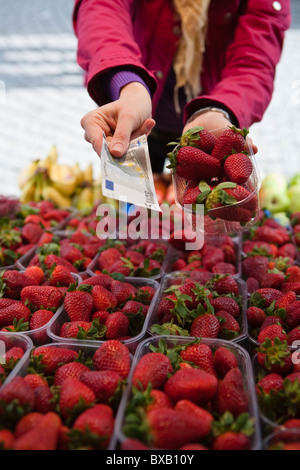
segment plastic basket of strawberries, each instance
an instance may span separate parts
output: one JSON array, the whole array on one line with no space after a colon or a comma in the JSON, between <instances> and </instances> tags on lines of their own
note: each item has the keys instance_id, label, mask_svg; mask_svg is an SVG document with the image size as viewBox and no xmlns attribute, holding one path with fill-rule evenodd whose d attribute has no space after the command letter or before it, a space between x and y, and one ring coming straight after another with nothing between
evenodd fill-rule
<instances>
[{"instance_id":1,"label":"plastic basket of strawberries","mask_svg":"<svg viewBox=\"0 0 300 470\"><path fill-rule=\"evenodd\" d=\"M188 214L193 222L198 215L197 210L203 209L204 219L204 232L211 235L218 235L224 233L237 233L253 225L257 219L259 212L259 199L258 194L260 186L260 179L252 146L246 138L248 130L241 130L233 126L226 129L220 129L210 132L201 127L193 128L183 134L173 150L169 153L170 163L168 168L172 169L176 203Z\"/></svg>"},{"instance_id":2,"label":"plastic basket of strawberries","mask_svg":"<svg viewBox=\"0 0 300 470\"><path fill-rule=\"evenodd\" d=\"M96 450L110 450L114 432L115 418L131 366L132 357L126 346L117 341L109 341L101 346L81 344L50 343L30 350L26 359L10 377L0 391L0 419L1 423L0 442L5 450L77 450L81 449Z\"/></svg>"},{"instance_id":3,"label":"plastic basket of strawberries","mask_svg":"<svg viewBox=\"0 0 300 470\"><path fill-rule=\"evenodd\" d=\"M11 374L16 372L17 368L21 367L23 363L29 355L33 344L30 338L16 333L10 334L0 331L0 387L6 383L9 379Z\"/></svg>"},{"instance_id":4,"label":"plastic basket of strawberries","mask_svg":"<svg viewBox=\"0 0 300 470\"><path fill-rule=\"evenodd\" d=\"M164 276L154 310L149 321L148 332L152 335L173 335L210 338L220 338L236 342L240 342L246 339L247 335L246 313L247 299L247 291L245 282L238 278L228 275L221 275L204 272L195 272L189 273L178 271Z\"/></svg>"},{"instance_id":5,"label":"plastic basket of strawberries","mask_svg":"<svg viewBox=\"0 0 300 470\"><path fill-rule=\"evenodd\" d=\"M257 396L261 417L265 427L266 432L270 433L277 429L282 429L292 427L299 427L300 419L300 382L299 351L293 350L288 346L287 341L278 336L274 336L266 339L257 349L257 353L253 358L253 367L255 375Z\"/></svg>"},{"instance_id":6,"label":"plastic basket of strawberries","mask_svg":"<svg viewBox=\"0 0 300 470\"><path fill-rule=\"evenodd\" d=\"M137 349L128 380L128 387L122 398L116 421L116 436L121 450L143 449L194 450L254 450L260 448L260 428L250 358L247 352L242 348L226 341L216 340L194 340L169 336L145 339Z\"/></svg>"},{"instance_id":7,"label":"plastic basket of strawberries","mask_svg":"<svg viewBox=\"0 0 300 470\"><path fill-rule=\"evenodd\" d=\"M286 427L279 431L273 433L265 438L262 444L262 450L275 451L285 451L300 450L300 435L299 420L290 420Z\"/></svg>"}]
</instances>

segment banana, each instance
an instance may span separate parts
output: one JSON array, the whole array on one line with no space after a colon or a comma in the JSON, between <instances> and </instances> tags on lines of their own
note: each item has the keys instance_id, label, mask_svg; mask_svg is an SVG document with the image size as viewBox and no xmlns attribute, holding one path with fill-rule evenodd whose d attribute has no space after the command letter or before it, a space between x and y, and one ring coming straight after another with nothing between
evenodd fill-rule
<instances>
[{"instance_id":1,"label":"banana","mask_svg":"<svg viewBox=\"0 0 300 470\"><path fill-rule=\"evenodd\" d=\"M83 182L86 183L92 184L93 182L93 168L91 163L90 163L83 172Z\"/></svg>"},{"instance_id":2,"label":"banana","mask_svg":"<svg viewBox=\"0 0 300 470\"><path fill-rule=\"evenodd\" d=\"M61 165L54 163L50 166L48 175L51 182L54 188L58 190L62 195L66 197L70 196L75 193L77 185L77 178L74 173L73 168L67 165Z\"/></svg>"},{"instance_id":3,"label":"banana","mask_svg":"<svg viewBox=\"0 0 300 470\"><path fill-rule=\"evenodd\" d=\"M82 184L84 177L84 173L80 168L79 164L77 162L72 168L74 176L76 177L76 184L78 187L81 183Z\"/></svg>"},{"instance_id":4,"label":"banana","mask_svg":"<svg viewBox=\"0 0 300 470\"><path fill-rule=\"evenodd\" d=\"M80 193L79 192L77 203L77 208L80 209L92 209L94 204L93 191L91 187L84 187Z\"/></svg>"},{"instance_id":5,"label":"banana","mask_svg":"<svg viewBox=\"0 0 300 470\"><path fill-rule=\"evenodd\" d=\"M57 150L55 145L53 145L50 150L48 154L47 158L49 158L52 163L56 163L57 161L58 155Z\"/></svg>"},{"instance_id":6,"label":"banana","mask_svg":"<svg viewBox=\"0 0 300 470\"><path fill-rule=\"evenodd\" d=\"M18 185L21 190L23 189L34 175L36 170L37 169L39 160L37 160L30 163L30 164L23 169L21 171L18 177Z\"/></svg>"},{"instance_id":7,"label":"banana","mask_svg":"<svg viewBox=\"0 0 300 470\"><path fill-rule=\"evenodd\" d=\"M56 204L59 208L66 208L71 206L72 202L71 198L63 196L57 189L52 186L48 184L47 184L43 186L41 194L44 200L50 200Z\"/></svg>"},{"instance_id":8,"label":"banana","mask_svg":"<svg viewBox=\"0 0 300 470\"><path fill-rule=\"evenodd\" d=\"M20 200L22 204L26 204L34 200L35 192L35 186L32 179L30 179L23 185L21 194L20 199Z\"/></svg>"}]
</instances>

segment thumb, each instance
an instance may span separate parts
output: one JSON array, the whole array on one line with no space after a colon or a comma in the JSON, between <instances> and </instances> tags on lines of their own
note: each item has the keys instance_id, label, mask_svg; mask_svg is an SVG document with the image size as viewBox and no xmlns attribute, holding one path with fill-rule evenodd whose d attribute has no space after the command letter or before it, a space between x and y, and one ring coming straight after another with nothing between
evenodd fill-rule
<instances>
[{"instance_id":1,"label":"thumb","mask_svg":"<svg viewBox=\"0 0 300 470\"><path fill-rule=\"evenodd\" d=\"M134 126L134 121L127 118L123 118L120 116L118 120L116 128L109 146L110 151L113 156L117 157L121 157L126 153Z\"/></svg>"}]
</instances>

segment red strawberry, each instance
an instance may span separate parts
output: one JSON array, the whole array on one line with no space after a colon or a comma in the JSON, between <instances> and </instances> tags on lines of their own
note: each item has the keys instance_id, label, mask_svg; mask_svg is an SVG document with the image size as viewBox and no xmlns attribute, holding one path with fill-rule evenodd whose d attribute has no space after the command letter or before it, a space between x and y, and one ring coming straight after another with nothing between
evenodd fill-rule
<instances>
[{"instance_id":1,"label":"red strawberry","mask_svg":"<svg viewBox=\"0 0 300 470\"><path fill-rule=\"evenodd\" d=\"M252 306L247 309L247 318L248 324L252 327L256 328L261 326L265 320L266 316L265 311L260 308L253 306Z\"/></svg>"},{"instance_id":2,"label":"red strawberry","mask_svg":"<svg viewBox=\"0 0 300 470\"><path fill-rule=\"evenodd\" d=\"M283 383L284 379L281 375L274 373L272 373L265 376L258 382L256 387L256 391L258 395L264 393L268 395L272 390L274 391L278 391L282 389L283 387Z\"/></svg>"},{"instance_id":3,"label":"red strawberry","mask_svg":"<svg viewBox=\"0 0 300 470\"><path fill-rule=\"evenodd\" d=\"M258 349L257 351L258 353L257 357L259 365L265 370L269 373L277 373L281 375L285 375L291 370L292 366L292 357L291 353L288 348L286 341L282 341L276 336L274 340L267 337Z\"/></svg>"},{"instance_id":4,"label":"red strawberry","mask_svg":"<svg viewBox=\"0 0 300 470\"><path fill-rule=\"evenodd\" d=\"M184 399L177 402L175 406L175 410L179 411L187 415L193 416L198 423L199 431L199 435L198 439L201 440L208 436L211 430L213 420L213 416L206 410L198 406L189 400ZM200 438L200 433L202 434Z\"/></svg>"},{"instance_id":5,"label":"red strawberry","mask_svg":"<svg viewBox=\"0 0 300 470\"><path fill-rule=\"evenodd\" d=\"M40 309L42 310L38 310L33 313L30 319L30 328L31 330L39 328L45 325L50 321L54 314L50 311L48 310L44 310Z\"/></svg>"},{"instance_id":6,"label":"red strawberry","mask_svg":"<svg viewBox=\"0 0 300 470\"><path fill-rule=\"evenodd\" d=\"M31 313L29 309L24 305L21 303L17 303L19 304L13 304L6 308L2 308L0 311L0 326L7 326L13 324L14 320L16 321L23 320L23 322L27 322L29 320Z\"/></svg>"},{"instance_id":7,"label":"red strawberry","mask_svg":"<svg viewBox=\"0 0 300 470\"><path fill-rule=\"evenodd\" d=\"M203 151L209 154L211 153L216 142L217 138L211 132L207 130L202 127L195 127L190 129L183 134L180 139L180 146L186 146L192 144Z\"/></svg>"},{"instance_id":8,"label":"red strawberry","mask_svg":"<svg viewBox=\"0 0 300 470\"><path fill-rule=\"evenodd\" d=\"M213 359L213 355L211 350L209 346L199 343L201 344L190 345L180 353L181 358L185 361L191 362L195 364L198 368L212 374L213 375L217 375L214 366Z\"/></svg>"},{"instance_id":9,"label":"red strawberry","mask_svg":"<svg viewBox=\"0 0 300 470\"><path fill-rule=\"evenodd\" d=\"M42 413L44 414L55 410L56 406L55 399L53 394L49 387L44 385L42 385L34 389L34 399L35 397L34 410L35 412Z\"/></svg>"},{"instance_id":10,"label":"red strawberry","mask_svg":"<svg viewBox=\"0 0 300 470\"><path fill-rule=\"evenodd\" d=\"M246 435L241 432L228 431L223 434L217 437L214 441L212 446L213 450L219 450L223 451L228 450L236 450L240 451L245 450L249 450L251 444L250 439Z\"/></svg>"},{"instance_id":11,"label":"red strawberry","mask_svg":"<svg viewBox=\"0 0 300 470\"><path fill-rule=\"evenodd\" d=\"M168 168L170 168L179 176L188 180L194 179L201 179L217 177L221 175L222 169L220 162L215 158L211 157L210 155L195 147L185 146L168 154L170 161Z\"/></svg>"},{"instance_id":12,"label":"red strawberry","mask_svg":"<svg viewBox=\"0 0 300 470\"><path fill-rule=\"evenodd\" d=\"M63 297L61 293L58 288L50 286L31 286L27 287L24 287L21 292L21 299L23 303L28 302L38 309L48 309L52 308L57 309L61 304L63 300Z\"/></svg>"},{"instance_id":13,"label":"red strawberry","mask_svg":"<svg viewBox=\"0 0 300 470\"><path fill-rule=\"evenodd\" d=\"M12 432L10 430L6 429L2 429L1 431L0 429L0 448L3 450L12 450L14 442L14 436Z\"/></svg>"},{"instance_id":14,"label":"red strawberry","mask_svg":"<svg viewBox=\"0 0 300 470\"><path fill-rule=\"evenodd\" d=\"M148 353L141 358L136 367L134 371L133 378L133 385L144 390L145 390L148 384L151 383L153 389L159 389L163 387L167 379L168 374L172 372L173 370L172 366L168 357L161 353Z\"/></svg>"},{"instance_id":15,"label":"red strawberry","mask_svg":"<svg viewBox=\"0 0 300 470\"><path fill-rule=\"evenodd\" d=\"M296 301L297 299L296 295L294 291L289 291L282 297L276 301L275 305L275 309L286 308L287 308L288 305Z\"/></svg>"},{"instance_id":16,"label":"red strawberry","mask_svg":"<svg viewBox=\"0 0 300 470\"><path fill-rule=\"evenodd\" d=\"M65 286L67 287L74 282L74 278L73 278L69 269L61 265L57 266L56 266L52 272L51 277L51 285L59 287L60 286Z\"/></svg>"},{"instance_id":17,"label":"red strawberry","mask_svg":"<svg viewBox=\"0 0 300 470\"><path fill-rule=\"evenodd\" d=\"M139 312L140 312L145 316L147 315L148 309L149 307L140 302L132 301L134 300L130 300L128 301L127 301L122 309L122 312L126 314L136 314Z\"/></svg>"},{"instance_id":18,"label":"red strawberry","mask_svg":"<svg viewBox=\"0 0 300 470\"><path fill-rule=\"evenodd\" d=\"M32 223L27 223L29 224L24 225L21 232L22 233L22 237L25 241L29 243L36 244L38 243L41 236L43 235L44 231L40 226Z\"/></svg>"},{"instance_id":19,"label":"red strawberry","mask_svg":"<svg viewBox=\"0 0 300 470\"><path fill-rule=\"evenodd\" d=\"M102 371L88 371L84 372L80 375L79 380L90 388L95 394L97 401L105 404L109 404L111 398L113 398L122 380L120 376L115 372L107 370Z\"/></svg>"},{"instance_id":20,"label":"red strawberry","mask_svg":"<svg viewBox=\"0 0 300 470\"><path fill-rule=\"evenodd\" d=\"M215 313L219 312L220 310L224 310L229 313L235 318L238 318L240 314L240 310L239 306L235 300L229 297L224 296L220 296L215 298L211 300L211 304L214 309Z\"/></svg>"},{"instance_id":21,"label":"red strawberry","mask_svg":"<svg viewBox=\"0 0 300 470\"><path fill-rule=\"evenodd\" d=\"M160 390L154 389L152 389L150 393L151 403L147 405L146 410L147 413L155 409L164 408L173 408L173 404L164 392Z\"/></svg>"},{"instance_id":22,"label":"red strawberry","mask_svg":"<svg viewBox=\"0 0 300 470\"><path fill-rule=\"evenodd\" d=\"M289 328L293 329L295 327L300 325L300 301L296 301L289 304L286 308L286 313L285 322Z\"/></svg>"},{"instance_id":23,"label":"red strawberry","mask_svg":"<svg viewBox=\"0 0 300 470\"><path fill-rule=\"evenodd\" d=\"M69 262L63 258L54 254L50 254L46 256L44 260L44 263L48 269L52 269L51 268L54 264L58 266L61 265L67 268L70 272L77 273L78 273L78 269Z\"/></svg>"},{"instance_id":24,"label":"red strawberry","mask_svg":"<svg viewBox=\"0 0 300 470\"><path fill-rule=\"evenodd\" d=\"M211 271L212 273L221 274L229 274L234 275L236 274L236 270L234 266L232 264L223 262L218 263L212 267Z\"/></svg>"},{"instance_id":25,"label":"red strawberry","mask_svg":"<svg viewBox=\"0 0 300 470\"><path fill-rule=\"evenodd\" d=\"M227 312L222 310L217 313L217 316L220 322L220 335L224 338L232 339L232 337L236 337L239 335L240 331L240 326L236 319L231 315Z\"/></svg>"},{"instance_id":26,"label":"red strawberry","mask_svg":"<svg viewBox=\"0 0 300 470\"><path fill-rule=\"evenodd\" d=\"M261 282L267 273L268 271L268 265L269 261L267 257L263 256L250 256L248 257L242 261L242 266L243 276L246 278L253 278L260 282Z\"/></svg>"},{"instance_id":27,"label":"red strawberry","mask_svg":"<svg viewBox=\"0 0 300 470\"><path fill-rule=\"evenodd\" d=\"M35 427L41 420L44 416L40 413L36 412L30 412L21 418L18 422L15 428L15 432L14 434L16 438L29 431Z\"/></svg>"},{"instance_id":28,"label":"red strawberry","mask_svg":"<svg viewBox=\"0 0 300 470\"><path fill-rule=\"evenodd\" d=\"M234 368L229 370L223 379L220 383L218 388L217 393L213 401L214 407L218 413L223 414L228 411L235 417L240 415L248 410L248 399L244 389L243 381L241 372L238 368Z\"/></svg>"},{"instance_id":29,"label":"red strawberry","mask_svg":"<svg viewBox=\"0 0 300 470\"><path fill-rule=\"evenodd\" d=\"M197 199L201 192L198 184L196 187L188 189L186 189L183 195L182 201L182 205L190 205L195 204L197 203Z\"/></svg>"},{"instance_id":30,"label":"red strawberry","mask_svg":"<svg viewBox=\"0 0 300 470\"><path fill-rule=\"evenodd\" d=\"M98 261L98 265L101 271L105 269L108 270L116 261L120 260L120 259L122 255L118 249L114 248L108 248L108 249L102 252L99 257Z\"/></svg>"},{"instance_id":31,"label":"red strawberry","mask_svg":"<svg viewBox=\"0 0 300 470\"><path fill-rule=\"evenodd\" d=\"M36 389L37 387L44 386L48 386L48 384L45 378L42 376L38 374L34 373L30 374L26 374L24 377L24 379L32 389Z\"/></svg>"},{"instance_id":32,"label":"red strawberry","mask_svg":"<svg viewBox=\"0 0 300 470\"><path fill-rule=\"evenodd\" d=\"M246 280L247 285L247 290L249 294L251 294L255 292L260 286L260 282L256 279L252 277L251 277Z\"/></svg>"},{"instance_id":33,"label":"red strawberry","mask_svg":"<svg viewBox=\"0 0 300 470\"><path fill-rule=\"evenodd\" d=\"M117 306L118 302L117 298L114 294L103 287L99 285L95 285L92 289L92 296L93 300L94 308L98 310L104 310L113 309Z\"/></svg>"},{"instance_id":34,"label":"red strawberry","mask_svg":"<svg viewBox=\"0 0 300 470\"><path fill-rule=\"evenodd\" d=\"M211 314L205 314L196 318L193 322L191 326L191 336L197 337L212 338L217 338L220 330L220 325L218 320L215 315Z\"/></svg>"},{"instance_id":35,"label":"red strawberry","mask_svg":"<svg viewBox=\"0 0 300 470\"><path fill-rule=\"evenodd\" d=\"M295 340L296 341L300 341L300 326L297 326L297 327L290 331L288 335L288 344L292 346Z\"/></svg>"},{"instance_id":36,"label":"red strawberry","mask_svg":"<svg viewBox=\"0 0 300 470\"><path fill-rule=\"evenodd\" d=\"M246 141L246 137L248 133L247 129L242 130L232 126L222 132L222 133L218 138L215 144L214 148L211 155L221 161L225 156L231 155L234 151L238 153L242 152L244 149Z\"/></svg>"},{"instance_id":37,"label":"red strawberry","mask_svg":"<svg viewBox=\"0 0 300 470\"><path fill-rule=\"evenodd\" d=\"M286 243L280 247L277 254L278 257L283 257L283 258L287 257L294 258L294 260L297 256L297 250L293 243ZM299 268L300 267L296 266L295 272L297 272L297 281L299 281L300 280L299 275Z\"/></svg>"},{"instance_id":38,"label":"red strawberry","mask_svg":"<svg viewBox=\"0 0 300 470\"><path fill-rule=\"evenodd\" d=\"M160 324L165 323L172 320L173 316L171 312L174 308L177 298L175 294L171 294L166 297L160 300L157 310L157 315L158 323Z\"/></svg>"},{"instance_id":39,"label":"red strawberry","mask_svg":"<svg viewBox=\"0 0 300 470\"><path fill-rule=\"evenodd\" d=\"M6 270L1 273L0 282L0 289L7 298L15 299L19 299L21 292L24 287L31 286L37 286L37 282L31 278L27 277L25 274L20 272L16 270Z\"/></svg>"},{"instance_id":40,"label":"red strawberry","mask_svg":"<svg viewBox=\"0 0 300 470\"><path fill-rule=\"evenodd\" d=\"M237 283L234 278L230 276L223 275L221 276L216 276L213 287L213 291L214 290L220 295L232 294L237 295L239 294L239 288Z\"/></svg>"},{"instance_id":41,"label":"red strawberry","mask_svg":"<svg viewBox=\"0 0 300 470\"><path fill-rule=\"evenodd\" d=\"M278 337L281 341L287 340L287 335L281 326L280 326L276 324L275 325L271 325L266 327L262 329L257 338L259 343L263 343L267 338L273 340Z\"/></svg>"},{"instance_id":42,"label":"red strawberry","mask_svg":"<svg viewBox=\"0 0 300 470\"><path fill-rule=\"evenodd\" d=\"M127 316L121 311L116 311L118 312L111 313L107 319L105 325L107 329L106 332L106 338L109 340L116 339L125 336L127 336L129 331L129 320Z\"/></svg>"},{"instance_id":43,"label":"red strawberry","mask_svg":"<svg viewBox=\"0 0 300 470\"><path fill-rule=\"evenodd\" d=\"M283 294L285 294L290 291L292 291L296 293L296 295L300 295L300 282L284 282L281 287L281 290Z\"/></svg>"},{"instance_id":44,"label":"red strawberry","mask_svg":"<svg viewBox=\"0 0 300 470\"><path fill-rule=\"evenodd\" d=\"M261 288L256 291L255 294L252 294L251 298L255 303L257 299L258 300L262 300L261 305L265 308L269 307L274 300L276 301L281 298L283 297L283 293L278 290L279 289L267 288Z\"/></svg>"},{"instance_id":45,"label":"red strawberry","mask_svg":"<svg viewBox=\"0 0 300 470\"><path fill-rule=\"evenodd\" d=\"M10 382L3 386L0 391L0 403L6 404L6 406L14 402L19 406L23 408L27 412L33 409L34 403L34 393L32 389L29 384L27 384L23 377L19 376L13 378ZM3 409L1 404L0 408L0 412L3 413Z\"/></svg>"},{"instance_id":46,"label":"red strawberry","mask_svg":"<svg viewBox=\"0 0 300 470\"><path fill-rule=\"evenodd\" d=\"M105 325L107 319L110 314L106 311L97 311L92 314L92 320L97 319L101 325Z\"/></svg>"},{"instance_id":47,"label":"red strawberry","mask_svg":"<svg viewBox=\"0 0 300 470\"><path fill-rule=\"evenodd\" d=\"M75 246L71 244L67 243L63 243L65 244L61 244L60 252L60 256L68 261L72 264L74 265L77 261L82 261L83 257L82 251Z\"/></svg>"},{"instance_id":48,"label":"red strawberry","mask_svg":"<svg viewBox=\"0 0 300 470\"><path fill-rule=\"evenodd\" d=\"M203 267L208 270L211 271L214 266L219 263L224 261L225 256L223 251L221 248L215 247L215 248L211 250L206 254L204 256L202 260Z\"/></svg>"},{"instance_id":49,"label":"red strawberry","mask_svg":"<svg viewBox=\"0 0 300 470\"><path fill-rule=\"evenodd\" d=\"M164 388L165 393L171 400L174 404L180 400L185 399L189 400L198 405L204 405L215 395L217 388L217 380L215 376L200 369L188 368L183 368L175 372L166 382Z\"/></svg>"},{"instance_id":50,"label":"red strawberry","mask_svg":"<svg viewBox=\"0 0 300 470\"><path fill-rule=\"evenodd\" d=\"M23 434L15 440L14 445L14 450L56 450L60 428L62 424L60 417L54 412L49 412L44 415L40 421L34 428L27 432Z\"/></svg>"},{"instance_id":51,"label":"red strawberry","mask_svg":"<svg viewBox=\"0 0 300 470\"><path fill-rule=\"evenodd\" d=\"M234 188L227 187L221 188L217 186L211 193L206 200L205 205L206 209L216 208L221 207L218 211L218 217L222 218L225 220L233 220L244 222L246 222L251 219L252 215L257 209L258 205L258 201L256 196L251 194L245 187L238 185ZM237 202L243 201L247 199L242 205L234 207L234 206L227 205L225 210L223 209L224 205L224 199L226 202L226 196L224 193Z\"/></svg>"},{"instance_id":52,"label":"red strawberry","mask_svg":"<svg viewBox=\"0 0 300 470\"><path fill-rule=\"evenodd\" d=\"M81 335L82 331L82 330L86 333L90 330L91 326L91 322L81 321L69 321L71 322L66 322L62 324L60 331L60 336L64 338L78 338L78 337L80 333L80 339L82 339Z\"/></svg>"},{"instance_id":53,"label":"red strawberry","mask_svg":"<svg viewBox=\"0 0 300 470\"><path fill-rule=\"evenodd\" d=\"M228 348L220 346L215 352L213 359L214 366L216 371L221 378L224 378L228 371L234 368L238 368L238 362L236 357L233 352L231 352Z\"/></svg>"},{"instance_id":54,"label":"red strawberry","mask_svg":"<svg viewBox=\"0 0 300 470\"><path fill-rule=\"evenodd\" d=\"M41 356L41 363L44 375L48 375L54 373L58 366L62 364L74 361L78 356L78 352L74 351L70 349L53 346L41 346L33 350L33 357L37 357Z\"/></svg>"},{"instance_id":55,"label":"red strawberry","mask_svg":"<svg viewBox=\"0 0 300 470\"><path fill-rule=\"evenodd\" d=\"M153 287L145 285L139 288L137 293L135 297L136 299L137 300L149 306L154 296L156 291Z\"/></svg>"},{"instance_id":56,"label":"red strawberry","mask_svg":"<svg viewBox=\"0 0 300 470\"><path fill-rule=\"evenodd\" d=\"M283 324L283 320L278 316L271 315L266 317L261 326L261 331L268 327L272 325L279 325L283 330L284 325Z\"/></svg>"},{"instance_id":57,"label":"red strawberry","mask_svg":"<svg viewBox=\"0 0 300 470\"><path fill-rule=\"evenodd\" d=\"M127 282L123 282L116 280L115 279L112 283L111 288L111 292L116 298L119 305L126 304L124 303L128 300L134 299L135 296L137 292L137 290L134 286Z\"/></svg>"},{"instance_id":58,"label":"red strawberry","mask_svg":"<svg viewBox=\"0 0 300 470\"><path fill-rule=\"evenodd\" d=\"M224 169L225 173L229 180L238 184L241 185L247 181L251 175L253 170L253 166L249 156L243 153L237 153L229 156L225 159Z\"/></svg>"},{"instance_id":59,"label":"red strawberry","mask_svg":"<svg viewBox=\"0 0 300 470\"><path fill-rule=\"evenodd\" d=\"M37 284L37 285L41 285L43 283L45 279L45 275L43 270L38 266L31 266L27 268L24 273L27 277L34 280Z\"/></svg>"},{"instance_id":60,"label":"red strawberry","mask_svg":"<svg viewBox=\"0 0 300 470\"><path fill-rule=\"evenodd\" d=\"M101 273L102 274L99 274L84 280L79 283L79 285L83 285L88 284L93 286L96 285L100 285L106 289L109 290L111 289L111 285L113 281L113 280L109 275Z\"/></svg>"},{"instance_id":61,"label":"red strawberry","mask_svg":"<svg viewBox=\"0 0 300 470\"><path fill-rule=\"evenodd\" d=\"M24 353L24 350L20 347L11 347L4 355L5 361L7 362L11 360L12 359L14 363L15 362L23 357Z\"/></svg>"},{"instance_id":62,"label":"red strawberry","mask_svg":"<svg viewBox=\"0 0 300 470\"><path fill-rule=\"evenodd\" d=\"M43 244L48 244L52 242L54 235L53 233L48 232L44 232L41 236L37 244L38 247L45 245Z\"/></svg>"},{"instance_id":63,"label":"red strawberry","mask_svg":"<svg viewBox=\"0 0 300 470\"><path fill-rule=\"evenodd\" d=\"M85 409L95 402L96 398L94 392L88 387L77 379L75 378L68 378L63 381L61 388L59 403L60 412L63 417L66 418L72 414L73 414L76 408L79 410L79 406L81 411Z\"/></svg>"},{"instance_id":64,"label":"red strawberry","mask_svg":"<svg viewBox=\"0 0 300 470\"><path fill-rule=\"evenodd\" d=\"M63 365L57 368L54 377L54 385L62 385L64 381L68 378L75 378L79 379L80 376L85 372L90 371L90 369L85 365L81 363L77 362L70 362L68 363Z\"/></svg>"},{"instance_id":65,"label":"red strawberry","mask_svg":"<svg viewBox=\"0 0 300 470\"><path fill-rule=\"evenodd\" d=\"M130 368L130 358L129 351L125 345L118 341L114 340L108 340L98 348L93 357L93 365L96 370L108 370L113 371L119 374L122 379L126 378L128 376Z\"/></svg>"},{"instance_id":66,"label":"red strawberry","mask_svg":"<svg viewBox=\"0 0 300 470\"><path fill-rule=\"evenodd\" d=\"M89 285L83 285L85 286L80 286L75 290L68 291L64 299L64 308L68 316L71 321L84 321L89 322L94 305L92 294L90 293L92 289Z\"/></svg>"},{"instance_id":67,"label":"red strawberry","mask_svg":"<svg viewBox=\"0 0 300 470\"><path fill-rule=\"evenodd\" d=\"M114 427L114 421L113 410L108 406L104 404L98 404L84 411L76 420L72 428L76 432L75 436L78 440L78 430L80 433L83 445L91 446L93 449L96 444L96 449L105 449L113 433Z\"/></svg>"}]
</instances>

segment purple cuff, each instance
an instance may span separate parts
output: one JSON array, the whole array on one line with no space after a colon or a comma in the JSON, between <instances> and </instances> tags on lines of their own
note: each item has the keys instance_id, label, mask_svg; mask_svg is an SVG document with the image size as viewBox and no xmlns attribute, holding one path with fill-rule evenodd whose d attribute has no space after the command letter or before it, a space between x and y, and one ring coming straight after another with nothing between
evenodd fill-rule
<instances>
[{"instance_id":1,"label":"purple cuff","mask_svg":"<svg viewBox=\"0 0 300 470\"><path fill-rule=\"evenodd\" d=\"M119 70L114 69L102 75L102 83L105 93L110 97L112 101L119 99L121 89L126 85L133 82L138 82L142 84L147 90L151 97L151 94L149 89L143 80L139 75L134 72L124 69Z\"/></svg>"}]
</instances>

